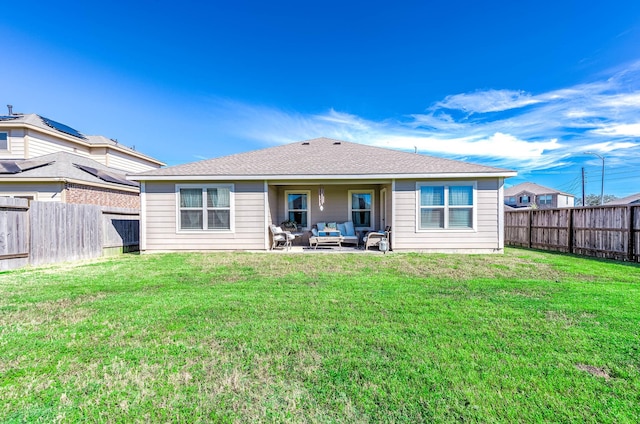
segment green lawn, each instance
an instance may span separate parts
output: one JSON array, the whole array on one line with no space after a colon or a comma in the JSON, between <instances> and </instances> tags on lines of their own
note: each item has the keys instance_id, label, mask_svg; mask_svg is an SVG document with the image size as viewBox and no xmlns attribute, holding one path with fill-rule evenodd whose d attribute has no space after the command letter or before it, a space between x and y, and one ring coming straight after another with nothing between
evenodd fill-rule
<instances>
[{"instance_id":1,"label":"green lawn","mask_svg":"<svg viewBox=\"0 0 640 424\"><path fill-rule=\"evenodd\" d=\"M0 422L210 422L435 422L640 422L640 269L638 265L508 248L504 255L423 255L415 254L363 255L251 254L247 253L134 255L94 262L0 273Z\"/></svg>"}]
</instances>

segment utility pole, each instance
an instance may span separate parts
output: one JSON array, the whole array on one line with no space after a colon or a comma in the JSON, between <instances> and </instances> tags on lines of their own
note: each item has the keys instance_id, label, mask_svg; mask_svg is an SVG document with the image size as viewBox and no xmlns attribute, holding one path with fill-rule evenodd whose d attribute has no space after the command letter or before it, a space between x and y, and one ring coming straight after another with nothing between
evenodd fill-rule
<instances>
[{"instance_id":1,"label":"utility pole","mask_svg":"<svg viewBox=\"0 0 640 424\"><path fill-rule=\"evenodd\" d=\"M605 167L605 157L597 153L589 151L590 152L585 152L585 154L591 154L596 156L602 160L602 167L601 188L601 194L600 205L604 205L604 187Z\"/></svg>"},{"instance_id":2,"label":"utility pole","mask_svg":"<svg viewBox=\"0 0 640 424\"><path fill-rule=\"evenodd\" d=\"M582 167L582 205L584 208L585 204L585 174L584 167Z\"/></svg>"}]
</instances>

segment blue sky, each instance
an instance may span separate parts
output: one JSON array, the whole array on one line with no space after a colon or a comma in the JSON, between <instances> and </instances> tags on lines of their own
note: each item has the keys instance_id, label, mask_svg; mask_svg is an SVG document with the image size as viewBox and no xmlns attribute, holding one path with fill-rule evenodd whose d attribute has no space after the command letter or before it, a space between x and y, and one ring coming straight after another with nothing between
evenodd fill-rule
<instances>
[{"instance_id":1,"label":"blue sky","mask_svg":"<svg viewBox=\"0 0 640 424\"><path fill-rule=\"evenodd\" d=\"M605 156L605 192L619 197L640 191L640 1L473 1L439 2L429 1L217 2L113 1L105 2L64 1L3 4L0 20L3 60L0 70L0 101L14 105L14 111L39 114L64 123L84 133L106 135L172 165L322 136L464 160L513 169L520 175L507 181L507 186L529 180L581 196L580 172L585 167L588 193L600 193L601 160L587 150Z\"/></svg>"}]
</instances>

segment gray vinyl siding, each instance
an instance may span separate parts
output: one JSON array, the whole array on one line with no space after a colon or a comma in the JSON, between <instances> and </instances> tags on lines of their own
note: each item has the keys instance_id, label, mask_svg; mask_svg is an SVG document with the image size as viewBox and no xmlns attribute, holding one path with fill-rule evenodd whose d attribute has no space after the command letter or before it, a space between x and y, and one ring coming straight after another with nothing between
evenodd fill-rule
<instances>
[{"instance_id":1,"label":"gray vinyl siding","mask_svg":"<svg viewBox=\"0 0 640 424\"><path fill-rule=\"evenodd\" d=\"M380 198L376 199L378 210L376 221L380 223L380 228L378 229L383 229L388 226L392 226L393 220L393 207L392 196L393 196L391 184L385 184L380 187L380 189L386 189L386 197L387 195L386 204L386 222L380 222L382 204L381 206L380 202ZM380 191L378 191L378 196L380 196Z\"/></svg>"},{"instance_id":2,"label":"gray vinyl siding","mask_svg":"<svg viewBox=\"0 0 640 424\"><path fill-rule=\"evenodd\" d=\"M101 147L95 148L95 147L90 149L90 152L89 157L93 160L102 164L106 166L109 166L107 162L107 150L105 147Z\"/></svg>"},{"instance_id":3,"label":"gray vinyl siding","mask_svg":"<svg viewBox=\"0 0 640 424\"><path fill-rule=\"evenodd\" d=\"M38 133L30 132L29 139L28 138L29 147L28 156L31 158L62 151L63 152L73 153L87 157L89 157L89 151L88 147L77 144L47 135Z\"/></svg>"},{"instance_id":4,"label":"gray vinyl siding","mask_svg":"<svg viewBox=\"0 0 640 424\"><path fill-rule=\"evenodd\" d=\"M25 131L22 129L0 128L0 132L7 133L7 150L0 150L0 154L3 159L23 159L25 156Z\"/></svg>"},{"instance_id":5,"label":"gray vinyl siding","mask_svg":"<svg viewBox=\"0 0 640 424\"><path fill-rule=\"evenodd\" d=\"M569 207L574 207L575 198L572 196L570 196L562 194L557 194L556 196L555 194L556 200L556 207L560 208Z\"/></svg>"},{"instance_id":6,"label":"gray vinyl siding","mask_svg":"<svg viewBox=\"0 0 640 424\"><path fill-rule=\"evenodd\" d=\"M211 231L193 232L177 232L177 219L175 182L153 182L147 181L145 199L146 212L143 223L146 230L146 252L165 251L226 250L265 250L265 200L264 185L263 181L239 182L234 183L234 232L215 232ZM216 184L216 181L190 182L191 183Z\"/></svg>"},{"instance_id":7,"label":"gray vinyl siding","mask_svg":"<svg viewBox=\"0 0 640 424\"><path fill-rule=\"evenodd\" d=\"M115 150L109 149L106 153L106 161L107 166L117 169L132 173L141 172L157 168L153 163L137 157L130 156Z\"/></svg>"},{"instance_id":8,"label":"gray vinyl siding","mask_svg":"<svg viewBox=\"0 0 640 424\"><path fill-rule=\"evenodd\" d=\"M499 199L500 179L477 179L477 218L476 231L449 231L417 232L417 216L418 198L416 192L416 180L401 180L395 182L395 194L393 240L393 247L395 251L409 250L413 251L470 252L491 252L501 250L499 234ZM445 184L456 180L440 180Z\"/></svg>"},{"instance_id":9,"label":"gray vinyl siding","mask_svg":"<svg viewBox=\"0 0 640 424\"><path fill-rule=\"evenodd\" d=\"M59 202L63 201L63 194L64 184L59 182L53 181L49 183L44 182L40 183L1 182L0 187L0 196L7 196L11 197L22 196L33 196L34 200L45 202Z\"/></svg>"},{"instance_id":10,"label":"gray vinyl siding","mask_svg":"<svg viewBox=\"0 0 640 424\"><path fill-rule=\"evenodd\" d=\"M274 186L268 186L268 198L269 206L268 211L267 222L271 224L278 225L283 220L279 220L278 205L278 189Z\"/></svg>"}]
</instances>

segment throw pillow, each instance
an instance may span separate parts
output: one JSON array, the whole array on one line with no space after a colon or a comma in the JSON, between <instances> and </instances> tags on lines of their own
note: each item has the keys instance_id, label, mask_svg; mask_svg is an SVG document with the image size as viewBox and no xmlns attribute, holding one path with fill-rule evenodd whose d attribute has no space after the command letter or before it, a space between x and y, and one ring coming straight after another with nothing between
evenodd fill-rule
<instances>
[{"instance_id":1,"label":"throw pillow","mask_svg":"<svg viewBox=\"0 0 640 424\"><path fill-rule=\"evenodd\" d=\"M344 235L349 236L355 236L355 229L352 221L348 221L344 223L345 227L345 231Z\"/></svg>"}]
</instances>

